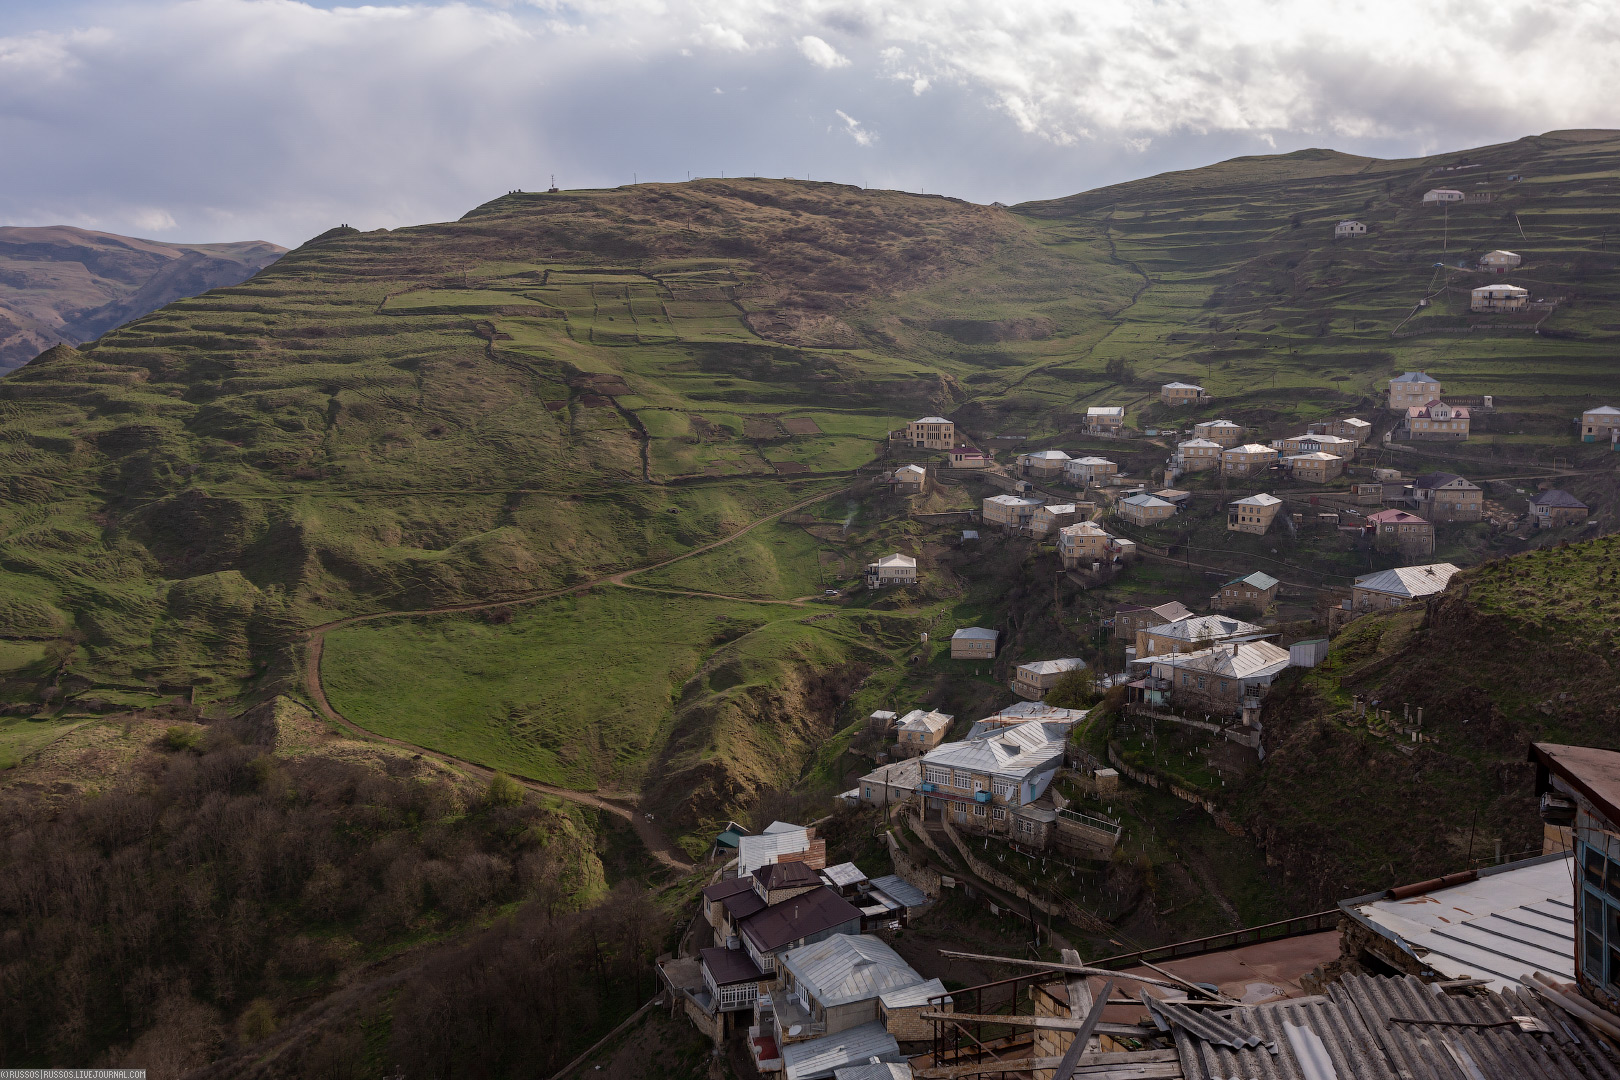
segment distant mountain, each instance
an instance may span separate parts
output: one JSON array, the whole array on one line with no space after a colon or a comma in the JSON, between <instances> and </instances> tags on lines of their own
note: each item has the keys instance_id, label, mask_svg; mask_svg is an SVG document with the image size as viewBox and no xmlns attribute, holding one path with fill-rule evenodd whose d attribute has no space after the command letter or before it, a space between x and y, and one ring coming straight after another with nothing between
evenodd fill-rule
<instances>
[{"instance_id":1,"label":"distant mountain","mask_svg":"<svg viewBox=\"0 0 1620 1080\"><path fill-rule=\"evenodd\" d=\"M280 257L287 249L262 241L196 245L164 243L63 226L0 228L0 373L20 366L55 344L90 341L113 328L181 298L194 296L214 288L237 285Z\"/></svg>"}]
</instances>

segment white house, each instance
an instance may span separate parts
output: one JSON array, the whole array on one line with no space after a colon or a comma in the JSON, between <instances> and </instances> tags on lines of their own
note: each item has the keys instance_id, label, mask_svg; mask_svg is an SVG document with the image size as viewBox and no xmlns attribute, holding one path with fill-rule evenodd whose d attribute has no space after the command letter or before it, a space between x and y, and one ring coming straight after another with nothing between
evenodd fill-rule
<instances>
[{"instance_id":1,"label":"white house","mask_svg":"<svg viewBox=\"0 0 1620 1080\"><path fill-rule=\"evenodd\" d=\"M896 494L916 494L922 491L926 481L927 474L925 468L918 465L912 464L897 468L890 478L890 482Z\"/></svg>"},{"instance_id":2,"label":"white house","mask_svg":"<svg viewBox=\"0 0 1620 1080\"><path fill-rule=\"evenodd\" d=\"M1442 204L1459 203L1465 200L1464 193L1456 189L1438 188L1427 191L1422 198L1423 204Z\"/></svg>"},{"instance_id":3,"label":"white house","mask_svg":"<svg viewBox=\"0 0 1620 1080\"><path fill-rule=\"evenodd\" d=\"M1365 235L1367 231L1367 225L1357 220L1350 219L1339 221L1335 227L1334 234L1335 239Z\"/></svg>"},{"instance_id":4,"label":"white house","mask_svg":"<svg viewBox=\"0 0 1620 1080\"><path fill-rule=\"evenodd\" d=\"M917 579L917 563L916 558L896 553L881 558L865 567L866 584L870 588L879 588L894 585L903 585L914 584Z\"/></svg>"},{"instance_id":5,"label":"white house","mask_svg":"<svg viewBox=\"0 0 1620 1080\"><path fill-rule=\"evenodd\" d=\"M1177 447L1176 466L1182 472L1202 471L1219 467L1223 446L1211 439L1195 438L1179 443Z\"/></svg>"},{"instance_id":6,"label":"white house","mask_svg":"<svg viewBox=\"0 0 1620 1080\"><path fill-rule=\"evenodd\" d=\"M1112 484L1119 473L1118 465L1109 459L1093 456L1071 458L1064 466L1064 478L1067 483L1079 486Z\"/></svg>"},{"instance_id":7,"label":"white house","mask_svg":"<svg viewBox=\"0 0 1620 1080\"><path fill-rule=\"evenodd\" d=\"M1519 254L1499 249L1487 253L1480 258L1479 263L1481 269L1494 273L1504 273L1521 265L1522 259Z\"/></svg>"},{"instance_id":8,"label":"white house","mask_svg":"<svg viewBox=\"0 0 1620 1080\"><path fill-rule=\"evenodd\" d=\"M983 502L982 516L984 523L996 525L1011 529L1028 529L1037 508L1043 505L1044 500L1010 495L998 495L986 498Z\"/></svg>"},{"instance_id":9,"label":"white house","mask_svg":"<svg viewBox=\"0 0 1620 1080\"><path fill-rule=\"evenodd\" d=\"M1503 283L1484 286L1471 291L1471 310L1475 312L1514 311L1525 310L1529 301L1529 293L1527 289Z\"/></svg>"},{"instance_id":10,"label":"white house","mask_svg":"<svg viewBox=\"0 0 1620 1080\"><path fill-rule=\"evenodd\" d=\"M1095 431L1110 432L1118 431L1123 425L1125 411L1123 407L1088 407L1087 414L1087 427Z\"/></svg>"}]
</instances>

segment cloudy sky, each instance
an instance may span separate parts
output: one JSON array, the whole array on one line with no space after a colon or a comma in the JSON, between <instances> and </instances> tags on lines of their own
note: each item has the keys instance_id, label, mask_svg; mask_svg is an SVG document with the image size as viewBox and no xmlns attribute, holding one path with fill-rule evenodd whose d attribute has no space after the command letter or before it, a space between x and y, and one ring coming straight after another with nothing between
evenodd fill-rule
<instances>
[{"instance_id":1,"label":"cloudy sky","mask_svg":"<svg viewBox=\"0 0 1620 1080\"><path fill-rule=\"evenodd\" d=\"M339 222L367 229L447 219L512 188L589 187L727 174L806 177L1014 203L1244 154L1323 146L1388 157L1464 148L1558 128L1620 126L1620 6L1607 2L1521 0L1513 5L1387 0L1330 4L1309 0L487 0L349 5L308 0L2 0L0 21L0 224L70 224L172 240L265 239L292 245Z\"/></svg>"}]
</instances>

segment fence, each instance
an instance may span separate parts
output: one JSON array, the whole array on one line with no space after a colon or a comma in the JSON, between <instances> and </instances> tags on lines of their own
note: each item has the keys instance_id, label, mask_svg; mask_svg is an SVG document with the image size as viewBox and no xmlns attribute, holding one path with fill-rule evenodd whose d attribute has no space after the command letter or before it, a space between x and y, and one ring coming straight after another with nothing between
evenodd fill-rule
<instances>
[{"instance_id":1,"label":"fence","mask_svg":"<svg viewBox=\"0 0 1620 1080\"><path fill-rule=\"evenodd\" d=\"M1264 941L1276 940L1335 929L1341 916L1340 910L1335 909L1226 933L1123 954L1091 962L1089 966L1117 970L1138 966L1145 962L1153 963L1211 952Z\"/></svg>"}]
</instances>

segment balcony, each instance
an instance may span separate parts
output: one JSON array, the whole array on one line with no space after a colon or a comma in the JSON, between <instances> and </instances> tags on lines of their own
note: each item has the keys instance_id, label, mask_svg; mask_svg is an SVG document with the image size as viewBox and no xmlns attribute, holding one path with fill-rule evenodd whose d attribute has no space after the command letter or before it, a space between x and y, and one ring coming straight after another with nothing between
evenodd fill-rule
<instances>
[{"instance_id":1,"label":"balcony","mask_svg":"<svg viewBox=\"0 0 1620 1080\"><path fill-rule=\"evenodd\" d=\"M919 784L919 791L926 793L933 793L938 791L938 786L931 782L924 781Z\"/></svg>"},{"instance_id":2,"label":"balcony","mask_svg":"<svg viewBox=\"0 0 1620 1080\"><path fill-rule=\"evenodd\" d=\"M987 804L992 802L992 793L988 791L978 791L974 793L973 799L976 803Z\"/></svg>"}]
</instances>

